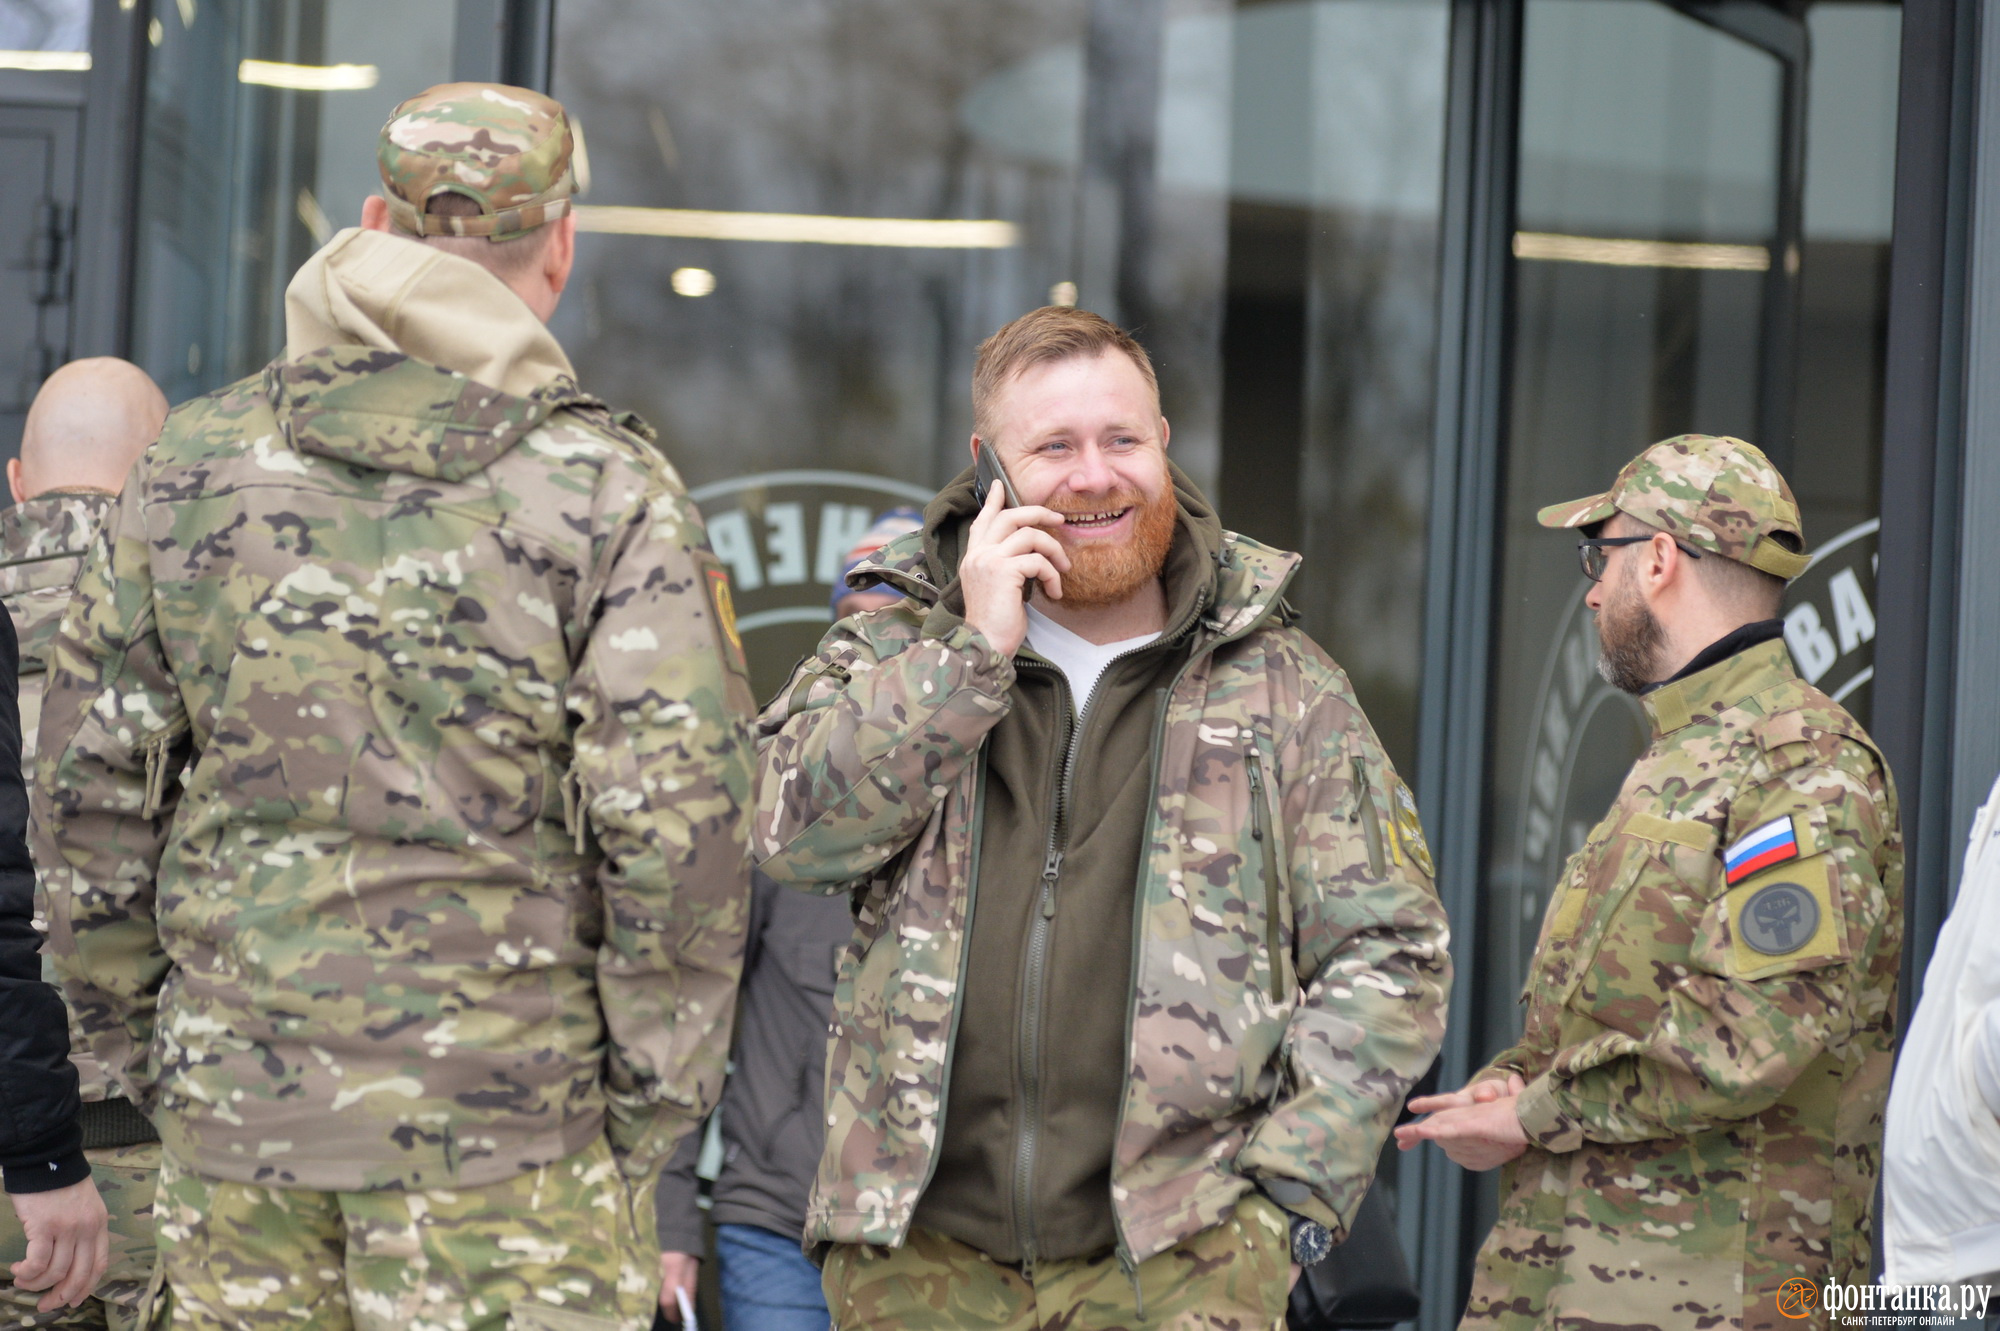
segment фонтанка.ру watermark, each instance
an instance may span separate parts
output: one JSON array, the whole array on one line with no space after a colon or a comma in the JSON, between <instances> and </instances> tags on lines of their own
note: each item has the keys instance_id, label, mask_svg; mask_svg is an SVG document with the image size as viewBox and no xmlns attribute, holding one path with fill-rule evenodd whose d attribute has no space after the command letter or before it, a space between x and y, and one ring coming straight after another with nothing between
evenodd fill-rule
<instances>
[{"instance_id":1,"label":"\u0444\u043e\u043d\u0442\u0430\u043d\u043a\u0430.\u0440\u0443 watermark","mask_svg":"<svg viewBox=\"0 0 2000 1331\"><path fill-rule=\"evenodd\" d=\"M1894 1286L1832 1282L1817 1284L1800 1276L1783 1282L1775 1297L1779 1313L1789 1319L1804 1320L1824 1310L1832 1324L1847 1327L1910 1327L1950 1325L1964 1319L1985 1319L1994 1284L1942 1284Z\"/></svg>"}]
</instances>

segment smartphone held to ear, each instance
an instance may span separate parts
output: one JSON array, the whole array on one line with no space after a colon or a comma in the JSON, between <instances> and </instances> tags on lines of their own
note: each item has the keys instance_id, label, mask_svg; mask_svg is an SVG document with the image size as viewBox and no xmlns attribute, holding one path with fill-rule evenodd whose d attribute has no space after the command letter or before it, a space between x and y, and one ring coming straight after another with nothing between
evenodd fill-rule
<instances>
[{"instance_id":1,"label":"smartphone held to ear","mask_svg":"<svg viewBox=\"0 0 2000 1331\"><path fill-rule=\"evenodd\" d=\"M996 449L982 440L975 457L975 474L977 491L983 506L995 485L1001 488L1004 499L1003 507L1021 507L1020 499L1004 467L999 461ZM1037 580L1030 578L1022 584L1022 601L1031 600Z\"/></svg>"},{"instance_id":2,"label":"smartphone held to ear","mask_svg":"<svg viewBox=\"0 0 2000 1331\"><path fill-rule=\"evenodd\" d=\"M983 505L995 483L1002 488L1006 507L1020 507L1021 502L1009 476L998 459L996 449L982 440L976 454L975 469L979 497Z\"/></svg>"}]
</instances>

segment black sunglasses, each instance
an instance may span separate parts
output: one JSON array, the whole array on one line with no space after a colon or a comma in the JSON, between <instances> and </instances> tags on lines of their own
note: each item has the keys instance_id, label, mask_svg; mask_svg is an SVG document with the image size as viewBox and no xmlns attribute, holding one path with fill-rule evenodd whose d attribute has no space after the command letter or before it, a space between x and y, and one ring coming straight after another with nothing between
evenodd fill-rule
<instances>
[{"instance_id":1,"label":"black sunglasses","mask_svg":"<svg viewBox=\"0 0 2000 1331\"><path fill-rule=\"evenodd\" d=\"M1578 546L1581 566L1585 576L1594 582L1601 580L1608 564L1608 549L1652 541L1652 535L1613 538L1605 537L1579 539ZM1691 558L1700 559L1704 552L1675 537L1675 545Z\"/></svg>"}]
</instances>

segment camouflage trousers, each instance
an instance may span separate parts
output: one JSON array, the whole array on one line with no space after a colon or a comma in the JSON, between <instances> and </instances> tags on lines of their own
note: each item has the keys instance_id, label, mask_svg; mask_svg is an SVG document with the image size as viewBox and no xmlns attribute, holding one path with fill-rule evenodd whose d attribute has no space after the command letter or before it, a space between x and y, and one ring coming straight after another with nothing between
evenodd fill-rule
<instances>
[{"instance_id":1,"label":"camouflage trousers","mask_svg":"<svg viewBox=\"0 0 2000 1331\"><path fill-rule=\"evenodd\" d=\"M281 1327L304 1331L641 1331L651 1325L660 1276L652 1184L625 1179L602 1137L590 1147L564 1160L495 1184L451 1189L328 1192L227 1182L193 1174L169 1152L160 1173L159 1261L146 1331L187 1328L242 1331Z\"/></svg>"},{"instance_id":2,"label":"camouflage trousers","mask_svg":"<svg viewBox=\"0 0 2000 1331\"><path fill-rule=\"evenodd\" d=\"M160 1163L160 1144L150 1143L88 1151L92 1177L109 1214L110 1260L104 1280L80 1307L40 1313L35 1308L43 1294L15 1288L7 1269L25 1256L27 1240L11 1207L0 1202L0 1331L25 1331L29 1328L89 1328L93 1331L133 1331L154 1264L154 1194Z\"/></svg>"},{"instance_id":3,"label":"camouflage trousers","mask_svg":"<svg viewBox=\"0 0 2000 1331\"><path fill-rule=\"evenodd\" d=\"M1038 1263L1031 1278L970 1246L923 1228L914 1228L901 1248L840 1244L831 1248L823 1269L823 1286L836 1331L1203 1331L1282 1331L1290 1284L1289 1222L1282 1210L1259 1194L1250 1194L1222 1224L1197 1233L1137 1267L1137 1287L1113 1255Z\"/></svg>"}]
</instances>

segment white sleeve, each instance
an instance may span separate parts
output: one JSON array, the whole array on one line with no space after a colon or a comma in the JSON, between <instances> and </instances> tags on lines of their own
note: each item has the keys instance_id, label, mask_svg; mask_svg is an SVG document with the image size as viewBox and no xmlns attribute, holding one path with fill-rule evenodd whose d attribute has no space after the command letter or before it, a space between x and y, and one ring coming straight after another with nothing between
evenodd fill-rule
<instances>
[{"instance_id":1,"label":"white sleeve","mask_svg":"<svg viewBox=\"0 0 2000 1331\"><path fill-rule=\"evenodd\" d=\"M1980 1094L1989 1112L2000 1118L2000 999L1988 1004L1975 1020L1969 1043L1973 1074Z\"/></svg>"}]
</instances>

